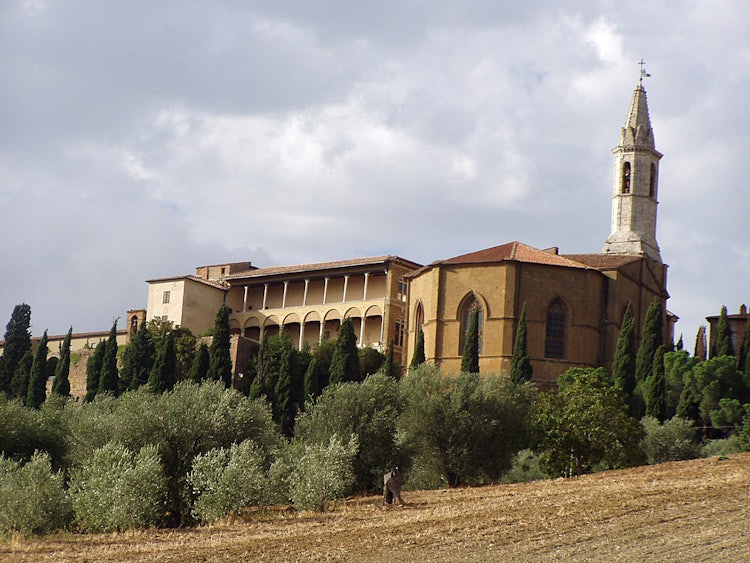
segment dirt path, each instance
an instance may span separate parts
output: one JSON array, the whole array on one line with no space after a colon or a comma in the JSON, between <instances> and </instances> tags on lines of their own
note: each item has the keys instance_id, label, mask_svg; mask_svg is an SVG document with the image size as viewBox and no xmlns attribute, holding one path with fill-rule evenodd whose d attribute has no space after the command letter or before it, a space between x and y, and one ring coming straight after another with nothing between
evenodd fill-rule
<instances>
[{"instance_id":1,"label":"dirt path","mask_svg":"<svg viewBox=\"0 0 750 563\"><path fill-rule=\"evenodd\" d=\"M86 536L67 534L0 544L0 561L55 561L416 561L741 561L750 560L750 453L724 459L714 458L602 473L573 479L466 489L404 492L407 506L381 510L378 497L355 499L326 514L282 512L211 527Z\"/></svg>"}]
</instances>

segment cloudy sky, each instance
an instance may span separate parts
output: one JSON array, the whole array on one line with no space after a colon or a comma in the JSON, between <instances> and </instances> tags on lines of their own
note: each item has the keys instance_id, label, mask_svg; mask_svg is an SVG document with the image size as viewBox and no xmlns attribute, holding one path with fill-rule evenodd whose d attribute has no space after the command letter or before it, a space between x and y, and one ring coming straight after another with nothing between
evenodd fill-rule
<instances>
[{"instance_id":1,"label":"cloudy sky","mask_svg":"<svg viewBox=\"0 0 750 563\"><path fill-rule=\"evenodd\" d=\"M146 307L147 279L192 273L198 265L246 260L265 266L391 254L424 263L516 240L541 248L557 245L562 253L599 252L610 230L613 148L618 142L643 57L652 76L645 81L658 150L663 152L657 237L669 271L670 309L682 318L677 328L691 351L698 326L725 303L732 313L750 300L750 245L747 167L750 154L750 4L740 0L543 2L488 1L225 1L201 2L4 0L0 4L0 242L0 322L4 328L15 303L30 303L34 334L105 330L128 309Z\"/></svg>"}]
</instances>

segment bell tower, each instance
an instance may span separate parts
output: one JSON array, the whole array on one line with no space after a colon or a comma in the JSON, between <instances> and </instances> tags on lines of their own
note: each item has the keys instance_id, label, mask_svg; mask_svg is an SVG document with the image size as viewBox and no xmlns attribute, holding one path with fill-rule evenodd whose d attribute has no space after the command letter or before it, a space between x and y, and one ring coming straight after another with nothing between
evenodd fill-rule
<instances>
[{"instance_id":1,"label":"bell tower","mask_svg":"<svg viewBox=\"0 0 750 563\"><path fill-rule=\"evenodd\" d=\"M642 68L639 83L633 93L630 110L625 126L621 130L620 144L611 151L614 156L614 185L612 199L611 231L602 253L632 255L644 255L660 263L662 262L656 236L656 227L659 167L659 162L663 155L656 150L648 109L646 92L642 84L643 76L649 76Z\"/></svg>"}]
</instances>

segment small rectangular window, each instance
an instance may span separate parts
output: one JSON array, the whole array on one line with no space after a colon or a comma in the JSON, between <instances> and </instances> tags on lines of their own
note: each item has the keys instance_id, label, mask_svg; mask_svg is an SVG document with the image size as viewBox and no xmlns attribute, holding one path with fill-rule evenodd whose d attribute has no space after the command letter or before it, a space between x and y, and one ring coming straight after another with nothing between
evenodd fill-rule
<instances>
[{"instance_id":1,"label":"small rectangular window","mask_svg":"<svg viewBox=\"0 0 750 563\"><path fill-rule=\"evenodd\" d=\"M170 296L171 292L169 291L164 291L163 294L163 302L164 304L168 304L170 301Z\"/></svg>"},{"instance_id":2,"label":"small rectangular window","mask_svg":"<svg viewBox=\"0 0 750 563\"><path fill-rule=\"evenodd\" d=\"M167 322L168 320L168 315L163 315L161 318L162 322Z\"/></svg>"},{"instance_id":3,"label":"small rectangular window","mask_svg":"<svg viewBox=\"0 0 750 563\"><path fill-rule=\"evenodd\" d=\"M397 285L398 299L405 302L407 298L408 285L407 285L406 281L402 279L403 280L399 280Z\"/></svg>"}]
</instances>

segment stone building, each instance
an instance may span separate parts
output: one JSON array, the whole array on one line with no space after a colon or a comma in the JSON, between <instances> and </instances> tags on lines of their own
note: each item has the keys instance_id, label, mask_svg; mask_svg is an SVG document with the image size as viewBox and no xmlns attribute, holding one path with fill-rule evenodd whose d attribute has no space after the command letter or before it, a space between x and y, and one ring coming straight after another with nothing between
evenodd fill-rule
<instances>
[{"instance_id":1,"label":"stone building","mask_svg":"<svg viewBox=\"0 0 750 563\"><path fill-rule=\"evenodd\" d=\"M190 329L196 335L213 326L217 311L224 302L230 309L230 329L234 338L259 342L264 336L276 334L283 327L298 347L317 344L325 335L335 338L342 320L351 317L360 347L369 346L384 352L392 339L395 343L394 354L400 357L403 340L406 287L403 280L405 274L419 267L417 263L395 256L374 257L300 265L257 268L247 262L199 267L193 275L148 280L149 292L146 319L159 318ZM235 344L238 350L247 349L241 342Z\"/></svg>"},{"instance_id":2,"label":"stone building","mask_svg":"<svg viewBox=\"0 0 750 563\"><path fill-rule=\"evenodd\" d=\"M615 174L612 198L611 232L601 253L561 255L557 248L542 250L516 241L423 265L393 255L303 265L257 268L246 262L199 267L195 275L150 279L146 318L158 317L188 328L197 335L211 326L222 302L231 308L230 327L234 338L255 342L284 328L298 347L319 342L326 333L335 338L342 319L352 318L359 345L384 350L393 338L396 356L405 366L413 354L418 332L424 331L426 359L447 370L459 370L470 309L479 305L481 322L480 370L508 371L521 311L526 308L529 352L537 383L548 385L570 366L610 367L625 306L630 302L636 319L635 336L639 337L646 311L656 297L667 309L667 266L663 264L656 238L660 152L656 150L644 87L639 83L633 93L630 110L617 147L613 148ZM675 318L665 313L665 337L669 337ZM136 312L129 312L130 327L137 325Z\"/></svg>"},{"instance_id":3,"label":"stone building","mask_svg":"<svg viewBox=\"0 0 750 563\"><path fill-rule=\"evenodd\" d=\"M615 159L615 176L612 197L611 232L600 254L560 255L557 248L541 250L518 242L514 242L435 262L408 274L407 357L413 353L419 330L423 331L426 360L450 371L459 370L470 311L477 305L480 310L480 371L509 371L516 331L524 306L527 318L528 350L534 371L534 381L543 385L552 385L558 376L570 367L611 367L620 325L627 303L631 304L636 321L636 337L639 337L646 311L655 297L661 300L665 312L667 298L667 266L663 264L656 238L659 152L655 148L645 91L640 83L633 93L630 111L620 137L620 144L612 151ZM665 337L670 337L675 317L665 314Z\"/></svg>"},{"instance_id":4,"label":"stone building","mask_svg":"<svg viewBox=\"0 0 750 563\"><path fill-rule=\"evenodd\" d=\"M739 309L738 313L732 314L727 314L727 320L732 334L731 339L735 354L739 354L739 351L745 340L748 317L748 312L747 305L742 304ZM720 317L719 315L713 315L706 318L710 328L708 346L709 350L713 350L717 337L718 322Z\"/></svg>"}]
</instances>

